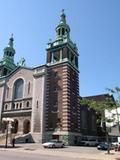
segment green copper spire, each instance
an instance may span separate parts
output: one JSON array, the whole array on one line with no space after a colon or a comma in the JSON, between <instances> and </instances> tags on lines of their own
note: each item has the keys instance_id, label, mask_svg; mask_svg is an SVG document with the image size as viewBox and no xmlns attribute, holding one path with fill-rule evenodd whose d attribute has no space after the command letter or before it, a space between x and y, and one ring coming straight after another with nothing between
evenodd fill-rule
<instances>
[{"instance_id":1,"label":"green copper spire","mask_svg":"<svg viewBox=\"0 0 120 160\"><path fill-rule=\"evenodd\" d=\"M10 58L13 62L14 60L15 49L13 47L13 40L14 42L13 34L12 34L9 40L7 47L4 48L4 58Z\"/></svg>"},{"instance_id":2,"label":"green copper spire","mask_svg":"<svg viewBox=\"0 0 120 160\"><path fill-rule=\"evenodd\" d=\"M7 47L4 48L4 54L2 60L0 62L0 72L1 70L0 74L1 72L0 76L4 76L8 74L13 70L17 67L16 66L14 62L15 49L13 47L13 40L14 42L13 34L12 34L9 40Z\"/></svg>"},{"instance_id":3,"label":"green copper spire","mask_svg":"<svg viewBox=\"0 0 120 160\"><path fill-rule=\"evenodd\" d=\"M57 27L56 28L56 39L58 40L66 38L69 38L70 37L69 32L70 34L70 27L67 25L66 20L66 16L64 12L64 10L63 8L60 16L60 21Z\"/></svg>"},{"instance_id":4,"label":"green copper spire","mask_svg":"<svg viewBox=\"0 0 120 160\"><path fill-rule=\"evenodd\" d=\"M56 30L56 38L53 42L51 39L48 43L48 48L46 49L50 49L56 46L63 45L67 43L68 44L77 52L77 48L75 42L74 44L70 38L70 28L66 21L66 16L64 12L64 9L62 9L60 16L60 20L58 25L57 26L55 30Z\"/></svg>"}]
</instances>

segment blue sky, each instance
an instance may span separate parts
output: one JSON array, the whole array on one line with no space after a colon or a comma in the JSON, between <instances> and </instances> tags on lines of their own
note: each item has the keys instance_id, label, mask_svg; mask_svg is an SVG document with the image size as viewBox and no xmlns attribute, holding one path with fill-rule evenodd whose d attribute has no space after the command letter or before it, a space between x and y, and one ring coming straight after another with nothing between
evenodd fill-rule
<instances>
[{"instance_id":1,"label":"blue sky","mask_svg":"<svg viewBox=\"0 0 120 160\"><path fill-rule=\"evenodd\" d=\"M119 72L120 59L120 0L19 0L0 0L0 58L2 58L3 52L3 48L7 45L9 37L13 32L15 41L14 42L14 47L16 51L15 62L17 63L21 57L25 57L27 66L35 66L45 64L46 60L46 50L47 43L50 38L54 41L55 35L55 28L59 22L60 13L63 8L65 9L65 13L67 17L67 22L71 29L71 38L77 45L80 54L79 59L80 81L80 96L87 96L99 94L106 93L106 88L112 88L116 86L120 87L120 70Z\"/></svg>"}]
</instances>

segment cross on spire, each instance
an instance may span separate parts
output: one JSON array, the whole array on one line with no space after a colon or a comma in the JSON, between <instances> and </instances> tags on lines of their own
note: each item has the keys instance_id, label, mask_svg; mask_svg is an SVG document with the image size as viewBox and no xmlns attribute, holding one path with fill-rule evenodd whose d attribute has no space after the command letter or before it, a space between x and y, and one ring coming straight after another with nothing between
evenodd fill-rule
<instances>
[{"instance_id":1,"label":"cross on spire","mask_svg":"<svg viewBox=\"0 0 120 160\"><path fill-rule=\"evenodd\" d=\"M12 33L10 38L8 44L9 47L13 48L13 44L14 38L13 37L13 33Z\"/></svg>"},{"instance_id":2,"label":"cross on spire","mask_svg":"<svg viewBox=\"0 0 120 160\"><path fill-rule=\"evenodd\" d=\"M66 10L62 9L61 13L64 14L64 11Z\"/></svg>"},{"instance_id":3,"label":"cross on spire","mask_svg":"<svg viewBox=\"0 0 120 160\"><path fill-rule=\"evenodd\" d=\"M61 23L67 24L66 23L66 16L64 12L66 10L62 9L61 14L60 24Z\"/></svg>"}]
</instances>

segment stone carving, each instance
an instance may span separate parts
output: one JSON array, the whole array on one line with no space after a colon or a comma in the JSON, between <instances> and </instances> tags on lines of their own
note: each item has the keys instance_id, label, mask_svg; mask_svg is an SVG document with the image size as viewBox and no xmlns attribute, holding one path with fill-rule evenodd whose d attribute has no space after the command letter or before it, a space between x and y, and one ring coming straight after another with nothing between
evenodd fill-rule
<instances>
[{"instance_id":1,"label":"stone carving","mask_svg":"<svg viewBox=\"0 0 120 160\"><path fill-rule=\"evenodd\" d=\"M23 58L21 58L17 64L19 66L26 66L25 63L25 59Z\"/></svg>"}]
</instances>

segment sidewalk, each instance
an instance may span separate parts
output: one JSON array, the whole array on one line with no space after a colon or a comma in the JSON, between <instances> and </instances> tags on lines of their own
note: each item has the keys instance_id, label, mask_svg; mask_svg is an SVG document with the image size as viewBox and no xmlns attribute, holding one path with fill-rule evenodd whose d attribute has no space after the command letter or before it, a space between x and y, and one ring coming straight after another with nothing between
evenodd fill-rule
<instances>
[{"instance_id":1,"label":"sidewalk","mask_svg":"<svg viewBox=\"0 0 120 160\"><path fill-rule=\"evenodd\" d=\"M4 150L18 152L24 152L29 153L27 152L34 154L48 155L52 156L56 156L70 158L68 157L75 159L73 158L79 159L79 158L83 159L100 160L120 160L120 152L115 152L113 149L109 155L108 156L107 151L101 151L97 153L81 153L79 152L80 148L81 147L75 147L77 148L73 147L74 148L68 146L68 148L58 149L44 149L41 144L17 144L16 143L15 148L11 148L13 147L10 145L8 145L8 148L4 148L4 146L2 145L0 145L0 150ZM72 151L73 148L73 153Z\"/></svg>"}]
</instances>

